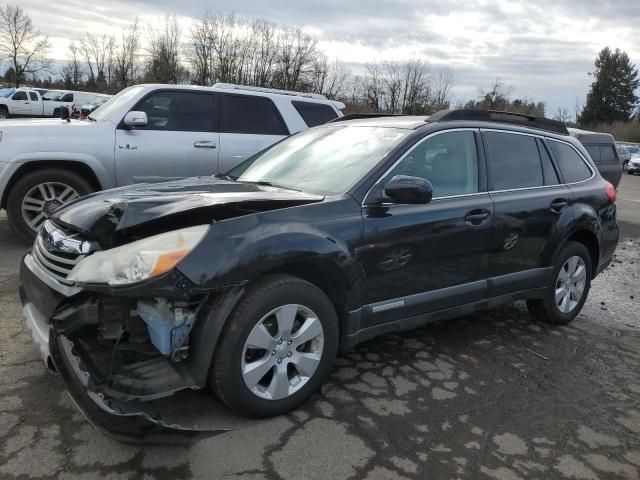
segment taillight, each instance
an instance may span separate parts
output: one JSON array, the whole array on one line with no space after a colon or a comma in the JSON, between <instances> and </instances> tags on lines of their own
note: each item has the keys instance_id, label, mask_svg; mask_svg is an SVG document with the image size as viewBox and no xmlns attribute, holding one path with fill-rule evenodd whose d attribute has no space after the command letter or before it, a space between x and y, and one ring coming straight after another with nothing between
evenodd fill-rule
<instances>
[{"instance_id":1,"label":"taillight","mask_svg":"<svg viewBox=\"0 0 640 480\"><path fill-rule=\"evenodd\" d=\"M616 203L616 191L614 187L611 183L607 183L605 187L605 192L608 198L612 203Z\"/></svg>"}]
</instances>

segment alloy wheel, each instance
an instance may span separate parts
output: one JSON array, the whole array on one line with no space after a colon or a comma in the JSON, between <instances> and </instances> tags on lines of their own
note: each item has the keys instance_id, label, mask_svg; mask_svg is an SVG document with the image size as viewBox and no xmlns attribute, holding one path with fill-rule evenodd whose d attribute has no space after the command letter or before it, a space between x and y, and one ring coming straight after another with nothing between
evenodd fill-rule
<instances>
[{"instance_id":1,"label":"alloy wheel","mask_svg":"<svg viewBox=\"0 0 640 480\"><path fill-rule=\"evenodd\" d=\"M318 317L310 308L297 304L287 304L276 308L260 319L250 332L243 349L241 365L241 373L246 386L255 395L266 400L279 400L290 396L299 390L311 379L321 362L324 345L324 330Z\"/></svg>"},{"instance_id":2,"label":"alloy wheel","mask_svg":"<svg viewBox=\"0 0 640 480\"><path fill-rule=\"evenodd\" d=\"M32 230L37 231L40 226L57 208L66 203L79 197L79 193L72 187L63 183L57 182L48 182L39 184L30 189L23 199L21 206L21 210L24 221Z\"/></svg>"},{"instance_id":3,"label":"alloy wheel","mask_svg":"<svg viewBox=\"0 0 640 480\"><path fill-rule=\"evenodd\" d=\"M555 287L555 298L556 304L560 312L567 314L573 311L580 302L583 296L586 284L586 267L583 259L579 256L571 256L563 265L559 272Z\"/></svg>"}]
</instances>

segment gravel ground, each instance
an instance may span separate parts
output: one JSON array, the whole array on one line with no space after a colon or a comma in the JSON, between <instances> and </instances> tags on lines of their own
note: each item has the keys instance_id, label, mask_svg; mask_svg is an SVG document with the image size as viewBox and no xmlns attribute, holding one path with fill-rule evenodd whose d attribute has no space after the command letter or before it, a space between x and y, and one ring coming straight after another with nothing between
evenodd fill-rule
<instances>
[{"instance_id":1,"label":"gravel ground","mask_svg":"<svg viewBox=\"0 0 640 480\"><path fill-rule=\"evenodd\" d=\"M26 249L9 232L3 214L0 223L0 478L124 478L345 479L393 479L416 478L443 479L629 479L640 478L640 288L640 178L625 175L618 200L623 236L612 267L594 281L589 301L573 325L556 328L534 322L522 304L446 322L440 322L412 332L381 337L359 346L353 353L339 358L331 380L320 395L293 414L264 421L248 421L231 433L200 439L182 446L138 447L119 444L94 431L69 401L58 378L45 372L24 326L17 292L19 259ZM210 400L203 396L199 400L205 407Z\"/></svg>"}]
</instances>

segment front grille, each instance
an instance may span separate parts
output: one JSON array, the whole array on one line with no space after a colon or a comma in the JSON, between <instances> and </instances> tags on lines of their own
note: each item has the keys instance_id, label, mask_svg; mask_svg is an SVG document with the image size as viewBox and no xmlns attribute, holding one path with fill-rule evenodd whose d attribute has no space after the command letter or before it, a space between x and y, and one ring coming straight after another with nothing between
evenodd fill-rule
<instances>
[{"instance_id":1,"label":"front grille","mask_svg":"<svg viewBox=\"0 0 640 480\"><path fill-rule=\"evenodd\" d=\"M44 244L42 234L38 234L32 251L35 259L52 277L63 283L68 284L67 277L76 264L86 256L72 253L54 252L48 250Z\"/></svg>"}]
</instances>

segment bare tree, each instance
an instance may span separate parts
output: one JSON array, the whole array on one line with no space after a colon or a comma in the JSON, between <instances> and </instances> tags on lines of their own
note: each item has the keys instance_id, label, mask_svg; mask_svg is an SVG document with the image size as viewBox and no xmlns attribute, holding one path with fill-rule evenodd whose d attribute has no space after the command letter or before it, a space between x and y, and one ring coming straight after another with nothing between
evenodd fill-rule
<instances>
[{"instance_id":1,"label":"bare tree","mask_svg":"<svg viewBox=\"0 0 640 480\"><path fill-rule=\"evenodd\" d=\"M194 82L199 85L206 85L211 83L213 75L212 54L213 49L210 32L211 27L210 23L211 14L208 12L205 13L193 19L189 41L187 47L187 56L192 68Z\"/></svg>"},{"instance_id":2,"label":"bare tree","mask_svg":"<svg viewBox=\"0 0 640 480\"><path fill-rule=\"evenodd\" d=\"M136 18L133 24L122 30L122 34L121 43L115 49L114 57L115 63L115 67L114 78L119 88L125 88L134 83L137 77L139 67L138 62L140 46L140 36L138 19Z\"/></svg>"},{"instance_id":3,"label":"bare tree","mask_svg":"<svg viewBox=\"0 0 640 480\"><path fill-rule=\"evenodd\" d=\"M272 86L279 48L279 38L278 33L274 24L261 20L257 20L253 22L251 29L251 35L254 45L253 50L254 54L251 60L252 68L252 73L250 77L250 81L253 85L261 87Z\"/></svg>"},{"instance_id":4,"label":"bare tree","mask_svg":"<svg viewBox=\"0 0 640 480\"><path fill-rule=\"evenodd\" d=\"M48 38L42 36L39 30L35 28L30 17L26 14L20 6L4 5L0 7L0 59L9 60L13 70L13 83L17 88L27 75L35 75L48 69L50 64L47 57L50 46Z\"/></svg>"},{"instance_id":5,"label":"bare tree","mask_svg":"<svg viewBox=\"0 0 640 480\"><path fill-rule=\"evenodd\" d=\"M80 88L84 77L84 73L80 59L78 47L72 42L69 47L69 61L62 69L63 80L67 89L76 89Z\"/></svg>"},{"instance_id":6,"label":"bare tree","mask_svg":"<svg viewBox=\"0 0 640 480\"><path fill-rule=\"evenodd\" d=\"M167 15L163 25L158 28L150 24L147 27L147 37L148 41L145 80L150 82L169 83L177 84L185 81L188 77L188 73L181 63L181 57L180 53L181 47L180 41L182 32L176 16L174 15Z\"/></svg>"},{"instance_id":7,"label":"bare tree","mask_svg":"<svg viewBox=\"0 0 640 480\"><path fill-rule=\"evenodd\" d=\"M431 112L430 113L450 108L451 104L451 97L453 88L455 85L455 77L453 72L448 68L444 68L438 72L438 76L433 85L431 102L430 107Z\"/></svg>"},{"instance_id":8,"label":"bare tree","mask_svg":"<svg viewBox=\"0 0 640 480\"><path fill-rule=\"evenodd\" d=\"M349 73L347 69L336 59L333 63L329 63L328 57L324 54L320 54L313 62L311 77L311 85L310 89L314 92L323 94L330 99L335 99L344 94L344 90Z\"/></svg>"},{"instance_id":9,"label":"bare tree","mask_svg":"<svg viewBox=\"0 0 640 480\"><path fill-rule=\"evenodd\" d=\"M80 51L84 58L88 73L87 87L92 90L105 90L106 86L111 84L114 42L114 38L105 34L99 36L87 33L84 38L80 40Z\"/></svg>"},{"instance_id":10,"label":"bare tree","mask_svg":"<svg viewBox=\"0 0 640 480\"><path fill-rule=\"evenodd\" d=\"M286 27L280 32L279 53L278 57L279 63L279 69L276 75L275 82L277 87L289 90L306 90L310 87L305 81L305 76L313 71L313 62L317 55L316 42L311 36L303 32L301 28L297 27Z\"/></svg>"},{"instance_id":11,"label":"bare tree","mask_svg":"<svg viewBox=\"0 0 640 480\"><path fill-rule=\"evenodd\" d=\"M571 119L571 114L570 114L568 109L564 107L558 107L558 108L555 115L554 114L554 119L564 123L569 122Z\"/></svg>"}]
</instances>

